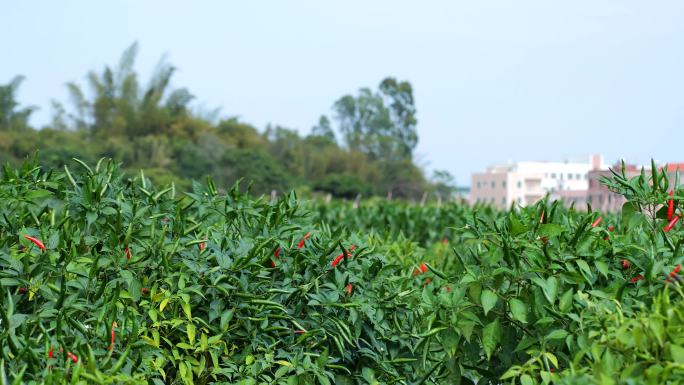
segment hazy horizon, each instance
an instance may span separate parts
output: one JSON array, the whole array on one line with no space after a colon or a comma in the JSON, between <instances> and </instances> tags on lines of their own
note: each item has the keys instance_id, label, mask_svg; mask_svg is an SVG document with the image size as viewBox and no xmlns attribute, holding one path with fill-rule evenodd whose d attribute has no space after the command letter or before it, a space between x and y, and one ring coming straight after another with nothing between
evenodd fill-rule
<instances>
[{"instance_id":1,"label":"hazy horizon","mask_svg":"<svg viewBox=\"0 0 684 385\"><path fill-rule=\"evenodd\" d=\"M602 153L609 164L620 158L643 165L652 157L663 162L684 162L676 144L684 139L684 79L680 73L684 62L684 25L680 22L684 4L673 0L653 2L621 1L554 3L541 1L415 2L382 0L370 3L359 1L324 3L314 1L242 3L202 2L188 7L177 1L68 2L30 1L0 4L1 26L8 50L0 62L0 85L21 74L26 77L17 97L22 104L40 107L30 122L39 127L51 121L51 98L69 105L65 83L72 81L84 84L87 72L116 64L123 50L136 40L141 45L136 67L144 83L163 54L178 69L172 85L187 88L196 96L195 107L220 108L222 117L237 116L263 130L268 123L308 132L322 113L331 116L332 102L363 87L375 88L386 75L412 83L417 109L419 142L415 159L429 169L449 169L460 185L470 185L470 172L483 171L487 165L522 160L560 160Z\"/></svg>"}]
</instances>

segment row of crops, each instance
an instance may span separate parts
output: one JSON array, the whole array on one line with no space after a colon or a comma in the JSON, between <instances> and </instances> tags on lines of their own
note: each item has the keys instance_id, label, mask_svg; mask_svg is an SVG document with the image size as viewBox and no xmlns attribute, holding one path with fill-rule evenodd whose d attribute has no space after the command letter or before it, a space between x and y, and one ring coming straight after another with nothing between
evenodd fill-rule
<instances>
[{"instance_id":1,"label":"row of crops","mask_svg":"<svg viewBox=\"0 0 684 385\"><path fill-rule=\"evenodd\" d=\"M659 171L630 180L618 175L606 183L629 199L619 216L577 209L546 201L507 212L450 205L421 207L398 202L377 202L356 208L344 203L300 202L294 193L273 201L243 193L239 185L220 192L212 182L196 183L190 193L151 185L144 175L124 176L115 164L104 161L92 166L75 161L63 170L46 170L28 162L19 169L5 168L0 183L0 383L195 384L524 384L670 384L684 382L684 309L679 271L683 231L677 224L682 191L676 191Z\"/></svg>"}]
</instances>

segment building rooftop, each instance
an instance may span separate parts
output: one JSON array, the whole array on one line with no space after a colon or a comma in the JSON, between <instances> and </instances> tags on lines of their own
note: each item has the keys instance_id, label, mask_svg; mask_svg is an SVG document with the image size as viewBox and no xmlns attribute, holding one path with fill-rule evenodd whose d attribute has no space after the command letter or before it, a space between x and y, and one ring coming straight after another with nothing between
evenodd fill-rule
<instances>
[{"instance_id":1,"label":"building rooftop","mask_svg":"<svg viewBox=\"0 0 684 385\"><path fill-rule=\"evenodd\" d=\"M671 164L667 164L667 172L674 172L678 170L684 172L684 163L673 163Z\"/></svg>"}]
</instances>

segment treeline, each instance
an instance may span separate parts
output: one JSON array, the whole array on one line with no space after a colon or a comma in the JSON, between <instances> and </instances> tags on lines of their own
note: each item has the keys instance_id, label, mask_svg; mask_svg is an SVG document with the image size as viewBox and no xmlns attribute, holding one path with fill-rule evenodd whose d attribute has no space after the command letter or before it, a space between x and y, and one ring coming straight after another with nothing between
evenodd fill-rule
<instances>
[{"instance_id":1,"label":"treeline","mask_svg":"<svg viewBox=\"0 0 684 385\"><path fill-rule=\"evenodd\" d=\"M68 106L53 100L54 115L51 124L39 129L30 126L29 121L33 108L19 106L15 95L23 79L18 77L0 88L0 162L17 164L27 157L36 155L44 166L60 166L74 156L91 164L103 156L118 160L129 172L144 169L147 176L157 183L165 184L173 181L182 188L189 188L190 181L210 174L220 186L228 186L240 178L250 181L253 193L267 193L295 188L301 191L319 191L347 198L390 194L395 197L418 198L426 192L437 192L447 196L452 190L450 175L443 172L436 173L436 179L428 180L412 158L418 139L416 113L411 84L391 78L384 79L376 90L363 88L355 95L345 95L333 104L333 119L323 115L308 135L302 136L295 130L279 126L269 126L261 132L255 127L236 118L215 119L212 113L192 111L191 104L194 97L186 88L172 89L170 84L175 68L163 60L147 84L141 82L133 67L138 47L134 43L124 54L116 67L107 66L100 72L89 72L85 86L74 83L67 83L70 98Z\"/></svg>"}]
</instances>

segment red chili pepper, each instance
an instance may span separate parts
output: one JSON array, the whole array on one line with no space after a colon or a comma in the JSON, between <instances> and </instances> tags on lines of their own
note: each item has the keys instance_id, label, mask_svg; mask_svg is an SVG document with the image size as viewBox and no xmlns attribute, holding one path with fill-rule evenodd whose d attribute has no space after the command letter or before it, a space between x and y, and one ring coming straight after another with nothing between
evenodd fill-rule
<instances>
[{"instance_id":1,"label":"red chili pepper","mask_svg":"<svg viewBox=\"0 0 684 385\"><path fill-rule=\"evenodd\" d=\"M143 287L142 289L141 287L141 293L143 296L147 296L150 292L151 291L147 288Z\"/></svg>"},{"instance_id":2,"label":"red chili pepper","mask_svg":"<svg viewBox=\"0 0 684 385\"><path fill-rule=\"evenodd\" d=\"M552 374L553 373L555 372L555 369L552 367L550 367L549 370Z\"/></svg>"},{"instance_id":3,"label":"red chili pepper","mask_svg":"<svg viewBox=\"0 0 684 385\"><path fill-rule=\"evenodd\" d=\"M118 326L116 322L114 322L112 323L111 334L111 342L109 348L109 350L113 350L115 342L116 332L116 327Z\"/></svg>"},{"instance_id":4,"label":"red chili pepper","mask_svg":"<svg viewBox=\"0 0 684 385\"><path fill-rule=\"evenodd\" d=\"M666 233L670 231L673 228L680 218L679 216L675 216L663 229Z\"/></svg>"},{"instance_id":5,"label":"red chili pepper","mask_svg":"<svg viewBox=\"0 0 684 385\"><path fill-rule=\"evenodd\" d=\"M448 246L448 242L449 242L447 238L443 238L442 243L442 244L446 246L447 244Z\"/></svg>"},{"instance_id":6,"label":"red chili pepper","mask_svg":"<svg viewBox=\"0 0 684 385\"><path fill-rule=\"evenodd\" d=\"M23 235L24 238L33 243L37 246L43 251L47 250L46 249L43 243L38 239L27 235Z\"/></svg>"},{"instance_id":7,"label":"red chili pepper","mask_svg":"<svg viewBox=\"0 0 684 385\"><path fill-rule=\"evenodd\" d=\"M295 330L294 333L298 334L302 334L306 333L306 330L301 330L302 329L298 330Z\"/></svg>"},{"instance_id":8,"label":"red chili pepper","mask_svg":"<svg viewBox=\"0 0 684 385\"><path fill-rule=\"evenodd\" d=\"M129 261L132 257L131 251L130 250L128 246L126 246L124 250L126 256Z\"/></svg>"},{"instance_id":9,"label":"red chili pepper","mask_svg":"<svg viewBox=\"0 0 684 385\"><path fill-rule=\"evenodd\" d=\"M67 357L72 360L73 364L74 363L78 362L78 357L74 354L71 352L67 352Z\"/></svg>"},{"instance_id":10,"label":"red chili pepper","mask_svg":"<svg viewBox=\"0 0 684 385\"><path fill-rule=\"evenodd\" d=\"M670 278L671 277L674 277L679 272L681 268L681 264L675 267L672 272L669 273Z\"/></svg>"},{"instance_id":11,"label":"red chili pepper","mask_svg":"<svg viewBox=\"0 0 684 385\"><path fill-rule=\"evenodd\" d=\"M334 267L338 265L344 257L344 253L342 253L335 257L331 264L331 267ZM351 257L352 256L351 251L353 251L356 247L355 245L351 245L347 254L347 257Z\"/></svg>"},{"instance_id":12,"label":"red chili pepper","mask_svg":"<svg viewBox=\"0 0 684 385\"><path fill-rule=\"evenodd\" d=\"M593 222L591 226L593 227L591 228L593 228L597 227L602 221L603 219L604 218L600 217L598 218Z\"/></svg>"},{"instance_id":13,"label":"red chili pepper","mask_svg":"<svg viewBox=\"0 0 684 385\"><path fill-rule=\"evenodd\" d=\"M346 284L345 291L350 295L351 295L353 291L353 287L351 283L347 285Z\"/></svg>"},{"instance_id":14,"label":"red chili pepper","mask_svg":"<svg viewBox=\"0 0 684 385\"><path fill-rule=\"evenodd\" d=\"M18 292L20 294L25 294L27 291L28 290L24 287L19 287Z\"/></svg>"},{"instance_id":15,"label":"red chili pepper","mask_svg":"<svg viewBox=\"0 0 684 385\"><path fill-rule=\"evenodd\" d=\"M421 263L419 266L419 268L416 268L414 271L414 275L417 275L422 273L426 273L428 270L427 265L426 267L425 263Z\"/></svg>"},{"instance_id":16,"label":"red chili pepper","mask_svg":"<svg viewBox=\"0 0 684 385\"><path fill-rule=\"evenodd\" d=\"M304 247L305 243L306 240L311 236L311 232L307 232L307 233L302 239L299 243L298 245L298 249L300 249Z\"/></svg>"},{"instance_id":17,"label":"red chili pepper","mask_svg":"<svg viewBox=\"0 0 684 385\"><path fill-rule=\"evenodd\" d=\"M629 268L631 264L627 259L623 259L621 262L622 266L623 269L627 269Z\"/></svg>"},{"instance_id":18,"label":"red chili pepper","mask_svg":"<svg viewBox=\"0 0 684 385\"><path fill-rule=\"evenodd\" d=\"M275 258L278 258L281 251L281 247L279 245L274 251L273 255L274 255ZM274 268L276 267L276 265L274 261L272 259L271 263L271 267Z\"/></svg>"},{"instance_id":19,"label":"red chili pepper","mask_svg":"<svg viewBox=\"0 0 684 385\"><path fill-rule=\"evenodd\" d=\"M54 355L54 349L51 347L48 353L48 358L52 359Z\"/></svg>"},{"instance_id":20,"label":"red chili pepper","mask_svg":"<svg viewBox=\"0 0 684 385\"><path fill-rule=\"evenodd\" d=\"M204 242L203 242L199 244L200 252L201 252L205 249L205 245L206 241Z\"/></svg>"},{"instance_id":21,"label":"red chili pepper","mask_svg":"<svg viewBox=\"0 0 684 385\"><path fill-rule=\"evenodd\" d=\"M644 278L644 276L640 275L638 275L630 279L631 284L632 283L635 283L640 280L643 280Z\"/></svg>"},{"instance_id":22,"label":"red chili pepper","mask_svg":"<svg viewBox=\"0 0 684 385\"><path fill-rule=\"evenodd\" d=\"M344 258L344 254L342 253L335 257L336 258L332 261L331 266L334 267L338 265L340 261Z\"/></svg>"},{"instance_id":23,"label":"red chili pepper","mask_svg":"<svg viewBox=\"0 0 684 385\"><path fill-rule=\"evenodd\" d=\"M612 225L608 227L608 231L611 232L614 230L614 225L613 227ZM609 238L609 236L607 236L603 238L605 239L603 240L606 240L606 242Z\"/></svg>"},{"instance_id":24,"label":"red chili pepper","mask_svg":"<svg viewBox=\"0 0 684 385\"><path fill-rule=\"evenodd\" d=\"M446 289L444 290L448 293L449 293L453 290L448 286L443 288Z\"/></svg>"},{"instance_id":25,"label":"red chili pepper","mask_svg":"<svg viewBox=\"0 0 684 385\"><path fill-rule=\"evenodd\" d=\"M672 198L671 197L668 201L668 208L667 215L668 221L669 221L673 219L674 211L674 202ZM670 191L670 196L673 197L673 191Z\"/></svg>"},{"instance_id":26,"label":"red chili pepper","mask_svg":"<svg viewBox=\"0 0 684 385\"><path fill-rule=\"evenodd\" d=\"M413 275L423 274L427 273L428 268L427 267L424 262L421 262L419 267L414 270L413 271Z\"/></svg>"}]
</instances>

